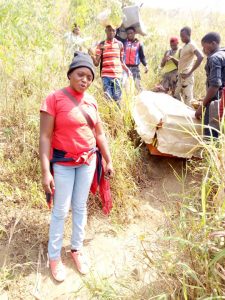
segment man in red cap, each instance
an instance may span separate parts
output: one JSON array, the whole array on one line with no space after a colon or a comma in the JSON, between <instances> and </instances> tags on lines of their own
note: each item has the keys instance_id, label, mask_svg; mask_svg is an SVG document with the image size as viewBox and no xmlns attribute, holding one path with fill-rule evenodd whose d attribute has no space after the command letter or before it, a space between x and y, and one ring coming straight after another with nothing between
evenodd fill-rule
<instances>
[{"instance_id":1,"label":"man in red cap","mask_svg":"<svg viewBox=\"0 0 225 300\"><path fill-rule=\"evenodd\" d=\"M163 79L161 83L163 89L166 93L170 92L172 96L173 95L174 95L177 79L178 62L179 58L179 54L180 52L178 48L179 41L177 37L171 37L170 40L170 45L171 49L167 50L165 53L163 58L161 62L161 66L163 69Z\"/></svg>"}]
</instances>

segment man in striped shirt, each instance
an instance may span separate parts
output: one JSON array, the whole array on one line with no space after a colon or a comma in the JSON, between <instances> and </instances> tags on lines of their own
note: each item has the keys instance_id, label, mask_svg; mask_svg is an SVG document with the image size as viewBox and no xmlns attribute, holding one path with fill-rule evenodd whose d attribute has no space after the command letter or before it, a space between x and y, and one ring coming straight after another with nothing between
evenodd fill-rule
<instances>
[{"instance_id":1,"label":"man in striped shirt","mask_svg":"<svg viewBox=\"0 0 225 300\"><path fill-rule=\"evenodd\" d=\"M129 77L131 74L127 66L123 63L124 57L124 51L123 44L115 38L116 29L109 25L105 28L106 36L106 40L98 44L95 55L91 55L94 63L96 67L100 65L100 71L103 84L103 88L104 92L106 98L110 100L115 100L118 105L122 95L121 82L123 69L128 73Z\"/></svg>"}]
</instances>

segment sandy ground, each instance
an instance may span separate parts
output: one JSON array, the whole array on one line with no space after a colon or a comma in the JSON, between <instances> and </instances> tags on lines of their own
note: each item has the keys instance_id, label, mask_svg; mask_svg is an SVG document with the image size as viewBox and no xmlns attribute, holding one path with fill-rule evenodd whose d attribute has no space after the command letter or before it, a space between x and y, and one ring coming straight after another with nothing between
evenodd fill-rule
<instances>
[{"instance_id":1,"label":"sandy ground","mask_svg":"<svg viewBox=\"0 0 225 300\"><path fill-rule=\"evenodd\" d=\"M62 283L55 282L50 275L47 263L47 243L49 216L49 211L42 212L37 218L37 211L18 210L17 212L10 211L5 221L8 237L0 243L0 262L6 273L5 280L9 280L8 288L0 296L1 300L27 299L57 300L75 299L79 300L96 299L121 299L122 295L127 295L128 300L130 289L142 289L158 279L157 270L149 263L160 250L160 240L166 227L165 211L175 211L178 198L178 193L182 193L182 185L174 175L174 169L179 175L186 161L179 159L165 158L149 156L146 162L147 166L148 180L143 186L139 198L140 205L137 214L131 218L130 224L123 226L112 224L110 218L105 217L100 214L90 217L88 221L84 250L88 258L91 267L89 275L81 276L76 270L70 256L70 215L66 224L64 244L62 255L67 271L67 279ZM145 247L150 258L147 258L143 247ZM15 276L15 280L10 280L9 276Z\"/></svg>"}]
</instances>

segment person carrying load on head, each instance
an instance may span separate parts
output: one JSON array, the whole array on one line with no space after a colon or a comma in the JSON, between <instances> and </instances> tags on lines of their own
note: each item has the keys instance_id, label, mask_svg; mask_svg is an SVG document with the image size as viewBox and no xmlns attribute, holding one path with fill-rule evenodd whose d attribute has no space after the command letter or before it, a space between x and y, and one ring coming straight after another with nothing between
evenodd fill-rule
<instances>
[{"instance_id":1,"label":"person carrying load on head","mask_svg":"<svg viewBox=\"0 0 225 300\"><path fill-rule=\"evenodd\" d=\"M145 73L147 73L148 72L148 68L144 52L143 44L135 37L135 29L134 27L130 27L126 29L127 35L127 39L125 43L124 44L124 61L127 66L131 72L134 80L136 89L140 92L142 90L141 83L140 69L139 68L140 63L142 63L145 68Z\"/></svg>"},{"instance_id":2,"label":"person carrying load on head","mask_svg":"<svg viewBox=\"0 0 225 300\"><path fill-rule=\"evenodd\" d=\"M191 101L195 98L193 97L194 79L194 72L200 65L203 59L203 55L196 45L191 39L191 28L187 27L183 27L180 32L180 36L182 41L185 45L183 47L180 52L180 56L178 64L178 78L174 96L176 98L183 101L187 105L191 106Z\"/></svg>"},{"instance_id":3,"label":"person carrying load on head","mask_svg":"<svg viewBox=\"0 0 225 300\"><path fill-rule=\"evenodd\" d=\"M195 114L196 118L201 119L203 111L204 113L204 126L205 124L204 133L204 137L209 137L218 138L219 134L219 126L217 126L217 131L212 125L210 114L213 104L219 99L219 105L221 109L224 109L224 99L222 98L223 90L225 86L225 48L220 48L221 37L218 33L214 32L210 32L203 37L201 41L204 53L207 57L207 61L205 66L206 76L206 85L207 91L201 106L200 105ZM217 114L213 123L217 125L219 124L219 109L217 109ZM216 119L218 121L215 123Z\"/></svg>"},{"instance_id":4,"label":"person carrying load on head","mask_svg":"<svg viewBox=\"0 0 225 300\"><path fill-rule=\"evenodd\" d=\"M95 65L96 66L100 66L100 70L103 86L104 94L107 100L113 100L119 105L121 99L122 93L122 73L124 69L127 72L129 76L131 75L130 71L124 63L124 48L122 43L115 38L116 30L113 25L107 25L105 29L106 36L106 40L103 41L98 44L95 55L91 52L93 51L89 51Z\"/></svg>"},{"instance_id":5,"label":"person carrying load on head","mask_svg":"<svg viewBox=\"0 0 225 300\"><path fill-rule=\"evenodd\" d=\"M116 29L116 33L115 38L123 43L123 45L124 45L127 39L127 35L125 27L124 27L122 23L121 26L117 28Z\"/></svg>"},{"instance_id":6,"label":"person carrying load on head","mask_svg":"<svg viewBox=\"0 0 225 300\"><path fill-rule=\"evenodd\" d=\"M161 62L161 66L163 69L163 78L160 84L161 84L162 88L162 91L166 93L171 93L172 97L174 94L176 86L178 73L178 64L180 52L180 50L178 47L179 41L177 37L171 37L170 40L170 46L171 48L165 52L164 56Z\"/></svg>"}]
</instances>

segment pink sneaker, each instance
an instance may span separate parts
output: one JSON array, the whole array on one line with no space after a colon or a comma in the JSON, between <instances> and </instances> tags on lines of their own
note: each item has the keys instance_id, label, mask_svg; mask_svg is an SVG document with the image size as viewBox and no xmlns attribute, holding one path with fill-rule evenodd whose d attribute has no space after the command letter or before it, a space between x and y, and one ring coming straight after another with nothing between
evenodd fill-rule
<instances>
[{"instance_id":1,"label":"pink sneaker","mask_svg":"<svg viewBox=\"0 0 225 300\"><path fill-rule=\"evenodd\" d=\"M77 269L80 273L84 275L88 273L89 271L89 267L85 258L81 251L72 252L71 250L71 255L73 259Z\"/></svg>"},{"instance_id":2,"label":"pink sneaker","mask_svg":"<svg viewBox=\"0 0 225 300\"><path fill-rule=\"evenodd\" d=\"M56 281L60 282L64 281L66 276L65 267L62 262L61 259L57 259L59 260L49 260L49 262L51 273L53 277Z\"/></svg>"}]
</instances>

